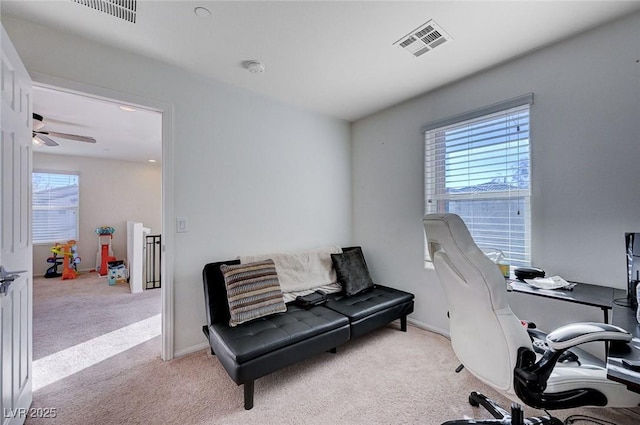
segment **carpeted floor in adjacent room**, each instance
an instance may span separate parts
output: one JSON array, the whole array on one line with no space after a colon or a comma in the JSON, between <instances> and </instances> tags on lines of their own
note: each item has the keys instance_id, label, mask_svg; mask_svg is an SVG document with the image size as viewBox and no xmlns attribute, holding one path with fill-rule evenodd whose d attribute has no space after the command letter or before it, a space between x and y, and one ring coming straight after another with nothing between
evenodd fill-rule
<instances>
[{"instance_id":1,"label":"carpeted floor in adjacent room","mask_svg":"<svg viewBox=\"0 0 640 425\"><path fill-rule=\"evenodd\" d=\"M509 401L473 377L465 370L458 374L453 372L458 364L446 337L410 326L407 333L400 332L394 324L354 340L338 348L337 354L324 353L255 381L255 407L249 411L243 410L243 390L230 379L217 359L207 349L167 362L160 360L160 336L153 336L155 325L149 321L160 313L159 289L131 296L126 285L108 287L105 280L89 283L82 280L48 282L34 281L34 359L39 360L84 343L85 355L99 360L34 390L33 408L56 408L56 418L28 418L26 424L102 425L111 424L203 424L436 424L465 417L487 418L486 412L468 405L467 398L470 391L481 391L508 408ZM640 424L640 409L574 409L555 413L563 419L572 414L585 414L605 419L619 425ZM115 342L98 342L99 351L104 352L114 344L126 349L118 353L108 353L101 358L90 353L94 340L104 334L115 336ZM81 362L84 354L71 357L70 363ZM526 408L527 415L544 413ZM127 344L120 340L132 337L134 342ZM34 382L39 379L34 366ZM205 309L202 304L193 309ZM137 329L135 323L145 323ZM576 424L590 424L577 420ZM130 331L119 333L122 328Z\"/></svg>"}]
</instances>

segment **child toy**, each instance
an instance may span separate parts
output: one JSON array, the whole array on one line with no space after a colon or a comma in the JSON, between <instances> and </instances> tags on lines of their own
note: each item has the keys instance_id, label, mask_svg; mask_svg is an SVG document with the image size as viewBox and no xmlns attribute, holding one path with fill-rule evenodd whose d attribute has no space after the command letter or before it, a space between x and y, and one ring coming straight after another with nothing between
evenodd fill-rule
<instances>
[{"instance_id":1,"label":"child toy","mask_svg":"<svg viewBox=\"0 0 640 425\"><path fill-rule=\"evenodd\" d=\"M56 249L60 245L56 243L50 250L53 254L53 256L47 258L47 263L53 263L53 265L46 270L44 277L49 278L60 277L61 273L58 272L57 267L63 264L63 259L58 256L58 252Z\"/></svg>"},{"instance_id":2,"label":"child toy","mask_svg":"<svg viewBox=\"0 0 640 425\"><path fill-rule=\"evenodd\" d=\"M112 286L119 283L127 283L128 274L124 261L120 260L118 261L110 261L108 264L108 284Z\"/></svg>"},{"instance_id":3,"label":"child toy","mask_svg":"<svg viewBox=\"0 0 640 425\"><path fill-rule=\"evenodd\" d=\"M111 242L115 228L108 226L101 226L96 229L96 233L98 234L100 249L96 256L96 272L97 270L102 277L108 274L108 262L115 260L111 246Z\"/></svg>"},{"instance_id":4,"label":"child toy","mask_svg":"<svg viewBox=\"0 0 640 425\"><path fill-rule=\"evenodd\" d=\"M78 272L77 266L81 261L81 259L78 254L78 249L76 241L72 241L73 243L71 246L71 251L73 255L73 268Z\"/></svg>"},{"instance_id":5,"label":"child toy","mask_svg":"<svg viewBox=\"0 0 640 425\"><path fill-rule=\"evenodd\" d=\"M77 254L77 246L75 240L70 240L65 244L57 244L50 249L54 254L53 258L57 258L58 254L62 255L62 259L63 271L61 276L63 280L76 278L78 273L77 270L77 264L81 261L79 256ZM51 267L57 267L57 264Z\"/></svg>"}]
</instances>

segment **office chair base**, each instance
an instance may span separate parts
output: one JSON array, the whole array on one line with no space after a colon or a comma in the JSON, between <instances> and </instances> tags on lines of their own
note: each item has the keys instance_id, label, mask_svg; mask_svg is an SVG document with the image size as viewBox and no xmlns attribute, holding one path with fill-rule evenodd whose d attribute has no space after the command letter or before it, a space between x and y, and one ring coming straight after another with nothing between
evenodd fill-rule
<instances>
[{"instance_id":1,"label":"office chair base","mask_svg":"<svg viewBox=\"0 0 640 425\"><path fill-rule=\"evenodd\" d=\"M521 406L516 403L512 403L511 408L511 412L506 411L495 402L482 394L473 391L469 396L469 403L475 407L482 406L495 418L482 420L468 419L448 421L441 425L483 424L520 425L548 424L546 425L563 425L563 422L557 418L549 416L545 416L524 418L524 414Z\"/></svg>"}]
</instances>

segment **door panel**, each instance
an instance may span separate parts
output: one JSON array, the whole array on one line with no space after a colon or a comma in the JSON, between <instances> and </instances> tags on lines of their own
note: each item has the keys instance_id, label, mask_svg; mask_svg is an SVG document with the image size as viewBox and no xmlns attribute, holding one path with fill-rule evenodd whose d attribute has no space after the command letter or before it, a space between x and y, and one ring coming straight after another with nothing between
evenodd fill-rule
<instances>
[{"instance_id":1,"label":"door panel","mask_svg":"<svg viewBox=\"0 0 640 425\"><path fill-rule=\"evenodd\" d=\"M7 271L24 271L0 292L0 407L2 425L15 425L24 423L32 398L32 248L30 241L32 153L31 149L32 83L3 27L2 30L0 65L1 124L0 131L0 264Z\"/></svg>"}]
</instances>

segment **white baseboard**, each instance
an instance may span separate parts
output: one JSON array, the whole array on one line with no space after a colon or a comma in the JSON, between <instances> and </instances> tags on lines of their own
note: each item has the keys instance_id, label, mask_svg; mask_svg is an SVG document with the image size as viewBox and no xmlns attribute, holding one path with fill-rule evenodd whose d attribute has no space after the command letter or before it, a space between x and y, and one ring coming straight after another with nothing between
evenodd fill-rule
<instances>
[{"instance_id":1,"label":"white baseboard","mask_svg":"<svg viewBox=\"0 0 640 425\"><path fill-rule=\"evenodd\" d=\"M204 349L209 349L210 347L208 343L207 342L203 342L203 343L191 346L174 352L174 356L173 357L175 358L187 355Z\"/></svg>"},{"instance_id":2,"label":"white baseboard","mask_svg":"<svg viewBox=\"0 0 640 425\"><path fill-rule=\"evenodd\" d=\"M450 339L450 335L448 331L437 327L432 326L420 321L413 319L409 317L407 320L409 324L410 324L421 329L436 333L441 335L449 339Z\"/></svg>"}]
</instances>

